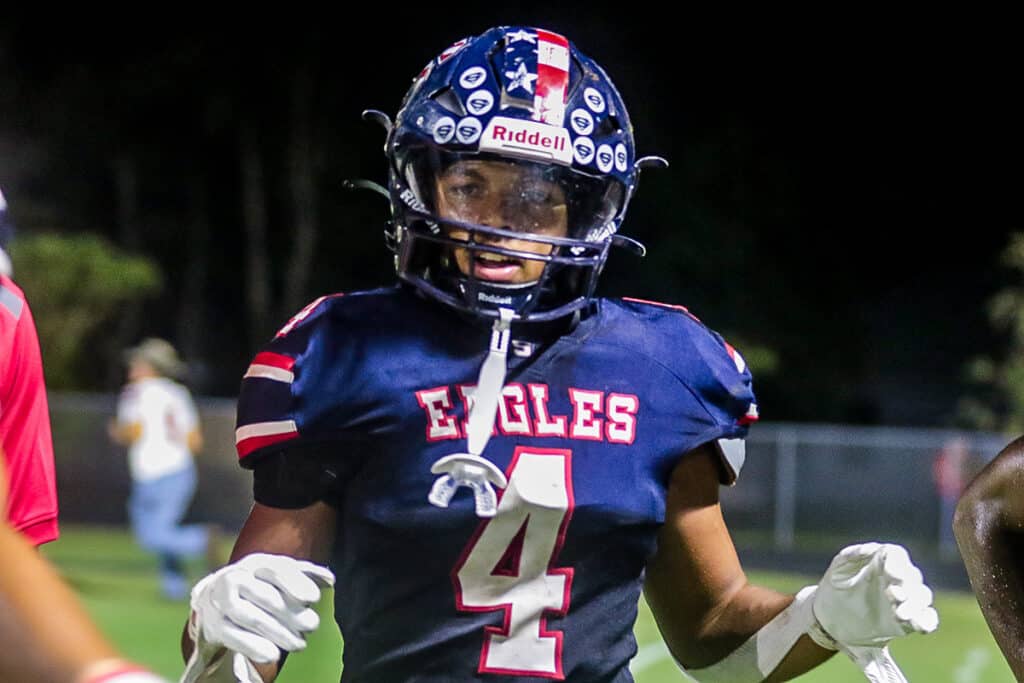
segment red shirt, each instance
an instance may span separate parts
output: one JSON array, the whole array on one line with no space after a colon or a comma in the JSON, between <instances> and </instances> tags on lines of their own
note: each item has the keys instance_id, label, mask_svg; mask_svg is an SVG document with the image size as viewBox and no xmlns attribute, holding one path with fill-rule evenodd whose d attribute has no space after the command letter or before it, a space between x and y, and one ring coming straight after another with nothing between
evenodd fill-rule
<instances>
[{"instance_id":1,"label":"red shirt","mask_svg":"<svg viewBox=\"0 0 1024 683\"><path fill-rule=\"evenodd\" d=\"M0 275L0 442L6 455L9 486L6 515L9 522L33 543L39 545L56 539L59 535L57 515L58 509L54 460L49 413L39 344L33 317L21 289L6 276Z\"/></svg>"}]
</instances>

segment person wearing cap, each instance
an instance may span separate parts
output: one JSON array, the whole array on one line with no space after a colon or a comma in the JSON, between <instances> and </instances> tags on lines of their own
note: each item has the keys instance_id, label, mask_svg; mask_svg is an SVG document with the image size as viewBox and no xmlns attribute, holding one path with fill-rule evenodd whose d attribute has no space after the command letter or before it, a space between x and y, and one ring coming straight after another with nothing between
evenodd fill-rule
<instances>
[{"instance_id":1,"label":"person wearing cap","mask_svg":"<svg viewBox=\"0 0 1024 683\"><path fill-rule=\"evenodd\" d=\"M206 526L180 524L195 494L198 481L194 455L202 449L203 441L197 411L189 390L181 383L187 367L173 346L164 339L148 338L123 353L129 379L119 395L116 418L108 425L108 432L114 442L127 447L132 488L128 503L128 512L133 532L141 547L159 556L162 593L170 599L184 599L189 588L184 566L185 558L206 554L211 548L211 530Z\"/></svg>"}]
</instances>

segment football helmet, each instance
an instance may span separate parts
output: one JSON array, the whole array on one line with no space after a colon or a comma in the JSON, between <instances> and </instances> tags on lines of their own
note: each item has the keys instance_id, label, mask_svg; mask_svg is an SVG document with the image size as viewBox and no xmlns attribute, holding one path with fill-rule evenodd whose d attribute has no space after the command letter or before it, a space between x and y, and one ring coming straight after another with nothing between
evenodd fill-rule
<instances>
[{"instance_id":1,"label":"football helmet","mask_svg":"<svg viewBox=\"0 0 1024 683\"><path fill-rule=\"evenodd\" d=\"M488 318L499 318L501 308L512 309L515 321L547 321L565 316L589 304L612 243L629 246L642 255L643 246L616 234L635 190L641 165L657 157L636 160L632 126L620 95L605 71L563 36L539 28L502 26L457 42L428 63L407 91L384 147L389 161L388 188L392 217L387 234L399 278L447 305Z\"/></svg>"}]
</instances>

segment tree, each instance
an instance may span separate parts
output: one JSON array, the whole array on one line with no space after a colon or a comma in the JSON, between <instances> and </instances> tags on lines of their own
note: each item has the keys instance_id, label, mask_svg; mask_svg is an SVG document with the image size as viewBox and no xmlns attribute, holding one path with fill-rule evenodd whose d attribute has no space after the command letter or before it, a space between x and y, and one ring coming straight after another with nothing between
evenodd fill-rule
<instances>
[{"instance_id":1,"label":"tree","mask_svg":"<svg viewBox=\"0 0 1024 683\"><path fill-rule=\"evenodd\" d=\"M1014 434L1024 433L1024 233L1013 233L1001 255L1000 262L1010 273L1010 283L991 297L986 306L988 318L993 329L1006 337L1005 351L999 359L994 355L982 355L971 359L966 369L968 379L978 387L978 394L965 397L960 401L959 414L962 420L972 427Z\"/></svg>"},{"instance_id":2,"label":"tree","mask_svg":"<svg viewBox=\"0 0 1024 683\"><path fill-rule=\"evenodd\" d=\"M159 292L163 278L157 266L151 261L120 250L101 237L89 234L67 236L55 234L24 235L12 244L11 255L18 281L32 309L38 332L48 388L60 390L88 388L89 369L104 366L103 359L86 358L95 349L89 344L96 332L114 321L117 313L127 305Z\"/></svg>"}]
</instances>

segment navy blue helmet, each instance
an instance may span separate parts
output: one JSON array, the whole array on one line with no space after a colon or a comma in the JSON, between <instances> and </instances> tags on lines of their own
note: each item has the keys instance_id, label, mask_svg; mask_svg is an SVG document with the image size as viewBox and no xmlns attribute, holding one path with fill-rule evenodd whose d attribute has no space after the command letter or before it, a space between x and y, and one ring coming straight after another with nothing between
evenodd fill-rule
<instances>
[{"instance_id":1,"label":"navy blue helmet","mask_svg":"<svg viewBox=\"0 0 1024 683\"><path fill-rule=\"evenodd\" d=\"M392 220L388 234L399 278L454 308L491 318L498 317L500 308L513 309L517 321L544 321L562 317L588 305L613 242L644 249L638 243L616 235L637 184L638 170L632 127L622 99L606 72L563 36L537 28L501 26L455 43L426 65L407 92L386 143ZM480 276L474 262L493 273L512 263L532 263L536 278L508 282Z\"/></svg>"}]
</instances>

